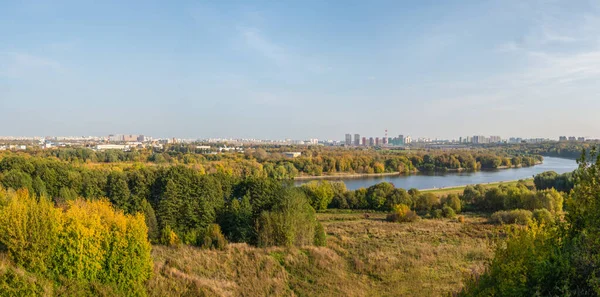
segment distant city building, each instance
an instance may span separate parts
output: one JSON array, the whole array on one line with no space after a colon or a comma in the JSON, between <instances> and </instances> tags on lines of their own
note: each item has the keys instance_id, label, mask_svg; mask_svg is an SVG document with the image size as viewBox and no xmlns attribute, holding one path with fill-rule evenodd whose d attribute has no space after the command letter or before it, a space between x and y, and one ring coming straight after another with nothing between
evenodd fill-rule
<instances>
[{"instance_id":1,"label":"distant city building","mask_svg":"<svg viewBox=\"0 0 600 297\"><path fill-rule=\"evenodd\" d=\"M378 146L382 143L380 143L380 138L378 137L376 137L375 140L375 145Z\"/></svg>"},{"instance_id":2,"label":"distant city building","mask_svg":"<svg viewBox=\"0 0 600 297\"><path fill-rule=\"evenodd\" d=\"M283 153L285 157L291 158L295 158L301 156L301 152L285 152Z\"/></svg>"},{"instance_id":3,"label":"distant city building","mask_svg":"<svg viewBox=\"0 0 600 297\"><path fill-rule=\"evenodd\" d=\"M362 137L362 141L361 144L362 146L366 146L367 145L367 141L366 137Z\"/></svg>"},{"instance_id":4,"label":"distant city building","mask_svg":"<svg viewBox=\"0 0 600 297\"><path fill-rule=\"evenodd\" d=\"M403 144L408 144L412 143L412 139L411 136L405 136L407 137L403 138Z\"/></svg>"},{"instance_id":5,"label":"distant city building","mask_svg":"<svg viewBox=\"0 0 600 297\"><path fill-rule=\"evenodd\" d=\"M502 141L500 136L490 136L489 141L491 143L500 143Z\"/></svg>"},{"instance_id":6,"label":"distant city building","mask_svg":"<svg viewBox=\"0 0 600 297\"><path fill-rule=\"evenodd\" d=\"M345 144L348 146L352 145L352 135L350 134L346 134L345 137Z\"/></svg>"},{"instance_id":7,"label":"distant city building","mask_svg":"<svg viewBox=\"0 0 600 297\"><path fill-rule=\"evenodd\" d=\"M373 137L370 137L369 140L369 146L373 146L375 145L375 141Z\"/></svg>"},{"instance_id":8,"label":"distant city building","mask_svg":"<svg viewBox=\"0 0 600 297\"><path fill-rule=\"evenodd\" d=\"M354 145L356 146L360 146L360 135L358 134L354 134Z\"/></svg>"},{"instance_id":9,"label":"distant city building","mask_svg":"<svg viewBox=\"0 0 600 297\"><path fill-rule=\"evenodd\" d=\"M581 142L585 142L585 137L578 137L577 141Z\"/></svg>"},{"instance_id":10,"label":"distant city building","mask_svg":"<svg viewBox=\"0 0 600 297\"><path fill-rule=\"evenodd\" d=\"M524 139L520 138L511 137L508 142L511 143L521 143L524 141L522 140Z\"/></svg>"},{"instance_id":11,"label":"distant city building","mask_svg":"<svg viewBox=\"0 0 600 297\"><path fill-rule=\"evenodd\" d=\"M112 135L112 134L108 136L108 140L111 142L119 142L124 141L124 135L116 134L118 135Z\"/></svg>"},{"instance_id":12,"label":"distant city building","mask_svg":"<svg viewBox=\"0 0 600 297\"><path fill-rule=\"evenodd\" d=\"M571 136L567 139L570 141L576 141L576 137L572 136Z\"/></svg>"},{"instance_id":13,"label":"distant city building","mask_svg":"<svg viewBox=\"0 0 600 297\"><path fill-rule=\"evenodd\" d=\"M567 141L567 137L565 136L560 136L559 139L559 141Z\"/></svg>"},{"instance_id":14,"label":"distant city building","mask_svg":"<svg viewBox=\"0 0 600 297\"><path fill-rule=\"evenodd\" d=\"M109 144L101 144L103 145L98 145L94 148L97 150L106 150L110 149L123 150L129 150L131 146L127 145Z\"/></svg>"}]
</instances>

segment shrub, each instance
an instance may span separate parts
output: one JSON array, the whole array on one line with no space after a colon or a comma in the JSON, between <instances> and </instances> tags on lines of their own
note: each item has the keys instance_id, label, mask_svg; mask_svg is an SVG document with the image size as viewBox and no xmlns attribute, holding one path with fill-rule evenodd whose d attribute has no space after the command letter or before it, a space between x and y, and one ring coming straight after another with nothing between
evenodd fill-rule
<instances>
[{"instance_id":1,"label":"shrub","mask_svg":"<svg viewBox=\"0 0 600 297\"><path fill-rule=\"evenodd\" d=\"M200 232L200 236L198 236L198 240L197 244L203 248L210 249L217 249L222 250L227 246L227 241L222 233L219 225L215 224L210 224L208 227Z\"/></svg>"},{"instance_id":2,"label":"shrub","mask_svg":"<svg viewBox=\"0 0 600 297\"><path fill-rule=\"evenodd\" d=\"M314 210L310 205L303 193L291 190L284 193L279 204L273 210L262 212L257 222L258 238L258 246L292 246L313 245L315 238L315 224L317 223Z\"/></svg>"},{"instance_id":3,"label":"shrub","mask_svg":"<svg viewBox=\"0 0 600 297\"><path fill-rule=\"evenodd\" d=\"M465 217L461 215L457 217L457 222L462 223L466 222L465 221Z\"/></svg>"},{"instance_id":4,"label":"shrub","mask_svg":"<svg viewBox=\"0 0 600 297\"><path fill-rule=\"evenodd\" d=\"M514 209L516 210L504 211L499 211L492 214L491 218L491 222L498 224L514 224L527 225L532 222L533 215L531 211L520 209Z\"/></svg>"},{"instance_id":5,"label":"shrub","mask_svg":"<svg viewBox=\"0 0 600 297\"><path fill-rule=\"evenodd\" d=\"M387 215L386 220L392 222L411 222L416 221L419 217L415 212L410 210L410 209L407 205L403 204L399 204L394 206L392 211L391 213Z\"/></svg>"},{"instance_id":6,"label":"shrub","mask_svg":"<svg viewBox=\"0 0 600 297\"><path fill-rule=\"evenodd\" d=\"M551 212L546 209L538 209L533 212L533 219L539 223L548 225L554 223L554 217Z\"/></svg>"},{"instance_id":7,"label":"shrub","mask_svg":"<svg viewBox=\"0 0 600 297\"><path fill-rule=\"evenodd\" d=\"M173 231L169 225L166 226L166 227L161 230L161 232L160 243L169 246L177 246L182 243L181 242L179 238L175 232Z\"/></svg>"},{"instance_id":8,"label":"shrub","mask_svg":"<svg viewBox=\"0 0 600 297\"><path fill-rule=\"evenodd\" d=\"M320 222L317 222L316 226L315 227L315 234L314 245L317 246L326 246L326 234L322 225Z\"/></svg>"},{"instance_id":9,"label":"shrub","mask_svg":"<svg viewBox=\"0 0 600 297\"><path fill-rule=\"evenodd\" d=\"M453 218L457 215L456 214L454 210L454 209L448 206L444 206L442 209L442 213L443 217L448 218Z\"/></svg>"},{"instance_id":10,"label":"shrub","mask_svg":"<svg viewBox=\"0 0 600 297\"><path fill-rule=\"evenodd\" d=\"M443 217L443 211L440 209L434 209L436 210L432 210L430 214L433 219L439 219Z\"/></svg>"},{"instance_id":11,"label":"shrub","mask_svg":"<svg viewBox=\"0 0 600 297\"><path fill-rule=\"evenodd\" d=\"M460 198L455 194L449 194L444 200L443 204L451 208L456 212L454 213L460 213L462 209L462 206Z\"/></svg>"},{"instance_id":12,"label":"shrub","mask_svg":"<svg viewBox=\"0 0 600 297\"><path fill-rule=\"evenodd\" d=\"M417 198L416 203L416 210L421 211L425 212L430 211L440 205L440 199L435 194L431 193L424 193L426 194L422 194Z\"/></svg>"}]
</instances>

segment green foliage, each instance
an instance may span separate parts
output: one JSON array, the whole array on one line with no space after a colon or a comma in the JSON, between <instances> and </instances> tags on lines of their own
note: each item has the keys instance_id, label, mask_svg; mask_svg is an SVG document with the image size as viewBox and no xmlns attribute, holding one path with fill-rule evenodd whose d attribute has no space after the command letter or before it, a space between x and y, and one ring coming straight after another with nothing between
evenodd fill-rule
<instances>
[{"instance_id":1,"label":"green foliage","mask_svg":"<svg viewBox=\"0 0 600 297\"><path fill-rule=\"evenodd\" d=\"M24 296L28 297L47 296L52 296L51 291L51 285L44 281L39 279L34 275L9 266L3 263L0 263L0 297L5 297Z\"/></svg>"},{"instance_id":2,"label":"green foliage","mask_svg":"<svg viewBox=\"0 0 600 297\"><path fill-rule=\"evenodd\" d=\"M316 222L315 213L303 193L295 190L289 190L283 193L280 201L277 206L270 211L266 211L262 213L257 222L258 238L258 246L294 246L313 245L315 238L315 228Z\"/></svg>"},{"instance_id":3,"label":"green foliage","mask_svg":"<svg viewBox=\"0 0 600 297\"><path fill-rule=\"evenodd\" d=\"M322 210L327 209L327 207L331 202L335 194L334 189L331 183L327 181L312 181L301 186L305 192L310 202L311 206L316 210Z\"/></svg>"},{"instance_id":4,"label":"green foliage","mask_svg":"<svg viewBox=\"0 0 600 297\"><path fill-rule=\"evenodd\" d=\"M448 206L444 206L442 209L442 216L445 218L452 218L456 217L456 213L455 213L454 209Z\"/></svg>"},{"instance_id":5,"label":"green foliage","mask_svg":"<svg viewBox=\"0 0 600 297\"><path fill-rule=\"evenodd\" d=\"M546 209L537 209L533 211L533 218L537 223L546 225L550 225L554 223L554 217L552 213Z\"/></svg>"},{"instance_id":6,"label":"green foliage","mask_svg":"<svg viewBox=\"0 0 600 297\"><path fill-rule=\"evenodd\" d=\"M159 231L160 231L155 213L150 203L145 200L143 200L141 205L142 211L144 215L146 225L148 229L148 239L152 242L156 242L159 238Z\"/></svg>"},{"instance_id":7,"label":"green foliage","mask_svg":"<svg viewBox=\"0 0 600 297\"><path fill-rule=\"evenodd\" d=\"M516 210L502 211L494 212L490 218L491 222L498 224L512 224L529 225L532 221L533 215L531 211L520 209L514 209Z\"/></svg>"},{"instance_id":8,"label":"green foliage","mask_svg":"<svg viewBox=\"0 0 600 297\"><path fill-rule=\"evenodd\" d=\"M591 292L579 289L570 293L568 272L570 269L567 256L560 252L561 243L556 239L560 232L556 229L542 228L534 225L528 228L515 228L509 229L507 240L498 243L494 258L483 275L475 276L467 280L465 288L457 296L589 296Z\"/></svg>"},{"instance_id":9,"label":"green foliage","mask_svg":"<svg viewBox=\"0 0 600 297\"><path fill-rule=\"evenodd\" d=\"M314 245L317 246L326 246L327 241L326 240L326 234L324 229L321 223L317 221L316 225L315 226L315 230Z\"/></svg>"},{"instance_id":10,"label":"green foliage","mask_svg":"<svg viewBox=\"0 0 600 297\"><path fill-rule=\"evenodd\" d=\"M203 229L199 238L200 242L197 244L203 248L210 249L217 249L221 250L225 248L227 244L227 241L223 235L220 226L216 224L210 224L204 231Z\"/></svg>"},{"instance_id":11,"label":"green foliage","mask_svg":"<svg viewBox=\"0 0 600 297\"><path fill-rule=\"evenodd\" d=\"M462 203L458 195L456 194L451 194L449 195L443 199L442 204L445 206L449 207L454 210L455 213L460 213L462 209Z\"/></svg>"},{"instance_id":12,"label":"green foliage","mask_svg":"<svg viewBox=\"0 0 600 297\"><path fill-rule=\"evenodd\" d=\"M440 198L434 194L432 193L425 193L420 195L417 199L415 207L417 211L426 212L428 212L436 208L440 205Z\"/></svg>"},{"instance_id":13,"label":"green foliage","mask_svg":"<svg viewBox=\"0 0 600 297\"><path fill-rule=\"evenodd\" d=\"M160 243L164 245L171 246L177 246L182 243L181 242L179 238L175 232L171 229L169 225L168 225L161 229Z\"/></svg>"}]
</instances>

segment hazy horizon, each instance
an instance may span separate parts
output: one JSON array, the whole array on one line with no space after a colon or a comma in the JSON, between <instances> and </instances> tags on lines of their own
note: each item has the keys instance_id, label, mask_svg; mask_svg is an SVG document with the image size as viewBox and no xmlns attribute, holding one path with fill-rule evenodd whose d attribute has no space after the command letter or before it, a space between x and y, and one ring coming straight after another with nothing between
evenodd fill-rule
<instances>
[{"instance_id":1,"label":"hazy horizon","mask_svg":"<svg viewBox=\"0 0 600 297\"><path fill-rule=\"evenodd\" d=\"M80 1L7 1L0 4L0 136L71 136L139 133L159 137L197 138L322 139L342 140L345 133L367 136L399 135L447 139L476 135L499 135L503 137L539 137L557 139L559 135L597 137L600 122L594 119L600 104L600 3L593 1L458 1L440 3L436 1L349 1L247 2L243 1L209 2L118 2L84 3Z\"/></svg>"}]
</instances>

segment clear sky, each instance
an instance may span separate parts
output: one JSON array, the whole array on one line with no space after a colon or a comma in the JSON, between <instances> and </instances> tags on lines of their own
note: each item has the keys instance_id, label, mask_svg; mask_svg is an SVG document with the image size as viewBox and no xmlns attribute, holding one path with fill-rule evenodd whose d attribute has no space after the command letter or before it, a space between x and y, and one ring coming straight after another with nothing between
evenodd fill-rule
<instances>
[{"instance_id":1,"label":"clear sky","mask_svg":"<svg viewBox=\"0 0 600 297\"><path fill-rule=\"evenodd\" d=\"M0 135L104 135L116 133L141 133L158 137L226 137L342 139L345 133L382 137L385 129L391 134L446 138L470 135L533 136L556 138L560 135L600 137L600 1L525 1L521 0L475 1L344 1L306 0L266 1L16 1L0 0Z\"/></svg>"}]
</instances>

